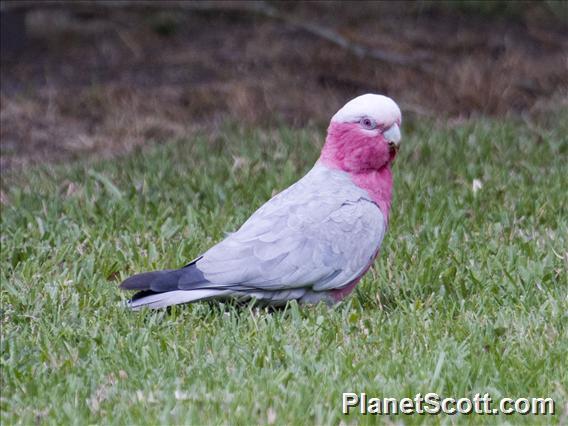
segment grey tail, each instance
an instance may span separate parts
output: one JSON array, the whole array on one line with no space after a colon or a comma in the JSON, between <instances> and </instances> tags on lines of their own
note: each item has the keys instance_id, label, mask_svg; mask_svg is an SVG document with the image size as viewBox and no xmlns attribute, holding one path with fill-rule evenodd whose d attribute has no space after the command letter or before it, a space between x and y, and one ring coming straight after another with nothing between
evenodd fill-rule
<instances>
[{"instance_id":1,"label":"grey tail","mask_svg":"<svg viewBox=\"0 0 568 426\"><path fill-rule=\"evenodd\" d=\"M129 307L136 309L146 306L153 308L159 308L177 304L184 303L211 298L220 295L226 294L227 290L213 289L207 289L202 286L208 282L204 277L202 273L197 267L194 261L180 269L148 272L135 275L128 278L120 284L120 288L124 290L138 290L128 303Z\"/></svg>"}]
</instances>

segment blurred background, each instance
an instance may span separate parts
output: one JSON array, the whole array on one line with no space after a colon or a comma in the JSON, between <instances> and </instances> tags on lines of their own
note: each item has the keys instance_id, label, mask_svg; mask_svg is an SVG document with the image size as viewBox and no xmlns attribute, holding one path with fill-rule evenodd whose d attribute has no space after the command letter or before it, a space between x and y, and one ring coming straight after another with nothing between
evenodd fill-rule
<instances>
[{"instance_id":1,"label":"blurred background","mask_svg":"<svg viewBox=\"0 0 568 426\"><path fill-rule=\"evenodd\" d=\"M551 111L568 106L568 3L563 1L514 2L496 1L336 2L126 1L1 1L1 167L3 173L32 165L120 155L150 144L164 143L199 132L212 135L225 122L246 126L309 125L325 127L331 115L349 98L368 92L384 93L398 100L407 123L417 118L456 123L476 116L515 117L531 122L545 122Z\"/></svg>"}]
</instances>

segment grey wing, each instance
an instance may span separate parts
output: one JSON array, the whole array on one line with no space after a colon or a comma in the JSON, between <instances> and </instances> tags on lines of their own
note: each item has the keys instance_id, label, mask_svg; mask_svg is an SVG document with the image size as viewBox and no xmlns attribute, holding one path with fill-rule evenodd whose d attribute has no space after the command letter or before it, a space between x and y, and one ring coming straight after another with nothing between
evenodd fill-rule
<instances>
[{"instance_id":1,"label":"grey wing","mask_svg":"<svg viewBox=\"0 0 568 426\"><path fill-rule=\"evenodd\" d=\"M365 272L376 256L384 235L386 226L384 218L376 204L359 194L354 194L350 197L330 197L328 193L317 195L308 193L303 197L299 194L280 194L260 209L237 231L205 253L196 264L208 283L206 287L227 288L235 290L283 290L305 287L320 291L343 287ZM191 280L185 282L182 277L179 288L192 288Z\"/></svg>"}]
</instances>

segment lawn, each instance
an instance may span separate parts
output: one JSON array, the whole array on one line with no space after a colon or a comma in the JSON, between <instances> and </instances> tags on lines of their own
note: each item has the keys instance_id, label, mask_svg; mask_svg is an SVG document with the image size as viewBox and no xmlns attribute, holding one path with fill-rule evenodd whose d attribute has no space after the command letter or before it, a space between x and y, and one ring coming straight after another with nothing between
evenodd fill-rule
<instances>
[{"instance_id":1,"label":"lawn","mask_svg":"<svg viewBox=\"0 0 568 426\"><path fill-rule=\"evenodd\" d=\"M524 122L480 119L449 126L420 121L404 124L402 149L395 165L395 192L390 226L379 258L351 298L334 308L289 306L278 312L210 303L176 307L170 311L129 312L120 305L127 297L116 288L120 280L137 271L179 267L236 228L264 201L302 176L316 160L324 133L319 127L299 131L279 126L270 131L247 130L228 124L214 137L197 137L147 149L119 159L13 172L2 179L7 202L2 208L1 297L1 424L66 423L302 424L459 422L566 423L568 394L568 281L567 277L568 219L567 197L568 114L563 113L547 127L527 126ZM395 416L384 418L341 413L342 392L365 392L371 396L401 397L430 392L457 398L487 392L493 397L553 397L557 403L555 416Z\"/></svg>"}]
</instances>

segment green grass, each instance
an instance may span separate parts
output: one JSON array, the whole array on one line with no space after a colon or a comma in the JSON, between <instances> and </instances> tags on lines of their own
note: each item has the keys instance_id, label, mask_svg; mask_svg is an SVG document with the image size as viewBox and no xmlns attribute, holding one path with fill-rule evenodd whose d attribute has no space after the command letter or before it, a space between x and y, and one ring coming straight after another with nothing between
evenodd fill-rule
<instances>
[{"instance_id":1,"label":"green grass","mask_svg":"<svg viewBox=\"0 0 568 426\"><path fill-rule=\"evenodd\" d=\"M566 167L568 116L558 119L556 128L529 131L522 123L481 120L446 129L427 123L406 124L402 152L395 165L396 184L391 223L379 260L351 298L334 308L290 306L277 312L206 303L177 307L170 311L132 313L119 306L125 296L116 288L119 280L143 270L180 267L239 225L276 190L284 189L309 169L318 156L322 130L251 132L228 126L216 139L183 140L116 160L33 170L6 176L3 185L10 202L2 210L1 302L1 424L24 423L168 423L187 424L314 423L318 424L400 422L565 422L568 391L568 320ZM385 397L401 397L430 392L458 398L488 391L492 397L554 397L557 410L556 416L397 416L381 418L341 414L341 393L350 391ZM481 179L483 186L477 193L472 192L472 180Z\"/></svg>"}]
</instances>

